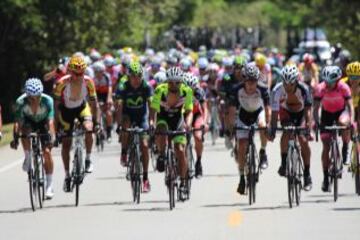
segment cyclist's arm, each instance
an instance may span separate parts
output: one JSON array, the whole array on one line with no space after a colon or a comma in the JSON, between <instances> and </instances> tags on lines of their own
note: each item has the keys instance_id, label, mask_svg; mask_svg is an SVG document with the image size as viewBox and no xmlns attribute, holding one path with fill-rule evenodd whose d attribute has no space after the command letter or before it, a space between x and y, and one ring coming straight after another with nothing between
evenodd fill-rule
<instances>
[{"instance_id":1,"label":"cyclist's arm","mask_svg":"<svg viewBox=\"0 0 360 240\"><path fill-rule=\"evenodd\" d=\"M319 120L319 111L321 103L320 100L316 99L315 99L314 103L313 116L316 123L317 123L321 122Z\"/></svg>"},{"instance_id":2,"label":"cyclist's arm","mask_svg":"<svg viewBox=\"0 0 360 240\"><path fill-rule=\"evenodd\" d=\"M313 75L311 85L312 87L316 86L319 82L319 75L317 66L315 65L313 68Z\"/></svg>"},{"instance_id":3,"label":"cyclist's arm","mask_svg":"<svg viewBox=\"0 0 360 240\"><path fill-rule=\"evenodd\" d=\"M94 116L96 123L100 123L100 116L101 112L99 108L98 100L96 99L92 100L90 100L89 103L91 110L92 116Z\"/></svg>"},{"instance_id":4,"label":"cyclist's arm","mask_svg":"<svg viewBox=\"0 0 360 240\"><path fill-rule=\"evenodd\" d=\"M305 116L306 128L311 129L311 122L312 124L311 115L311 106L306 106L304 110L305 110Z\"/></svg>"},{"instance_id":5,"label":"cyclist's arm","mask_svg":"<svg viewBox=\"0 0 360 240\"><path fill-rule=\"evenodd\" d=\"M267 73L267 77L266 75L267 79L267 85L268 89L271 89L272 81L272 73L270 69Z\"/></svg>"},{"instance_id":6,"label":"cyclist's arm","mask_svg":"<svg viewBox=\"0 0 360 240\"><path fill-rule=\"evenodd\" d=\"M350 118L350 123L353 123L354 121L354 115L355 117L353 103L351 98L346 101L346 105L349 110Z\"/></svg>"},{"instance_id":7,"label":"cyclist's arm","mask_svg":"<svg viewBox=\"0 0 360 240\"><path fill-rule=\"evenodd\" d=\"M201 104L202 106L203 111L204 115L204 123L206 123L210 121L209 116L208 109L208 105L207 100L203 100L205 101Z\"/></svg>"},{"instance_id":8,"label":"cyclist's arm","mask_svg":"<svg viewBox=\"0 0 360 240\"><path fill-rule=\"evenodd\" d=\"M112 97L113 91L112 85L110 85L108 89L107 102L109 104L111 104L113 101Z\"/></svg>"}]
</instances>

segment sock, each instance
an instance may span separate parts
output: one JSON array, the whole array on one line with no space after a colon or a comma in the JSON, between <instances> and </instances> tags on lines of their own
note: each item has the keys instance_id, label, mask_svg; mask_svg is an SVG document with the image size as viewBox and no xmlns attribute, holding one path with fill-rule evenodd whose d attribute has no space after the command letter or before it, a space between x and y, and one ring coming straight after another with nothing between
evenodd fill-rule
<instances>
[{"instance_id":1,"label":"sock","mask_svg":"<svg viewBox=\"0 0 360 240\"><path fill-rule=\"evenodd\" d=\"M31 154L29 150L25 150L25 159L30 159L31 158Z\"/></svg>"},{"instance_id":2,"label":"sock","mask_svg":"<svg viewBox=\"0 0 360 240\"><path fill-rule=\"evenodd\" d=\"M143 172L143 181L149 180L148 179L148 172Z\"/></svg>"},{"instance_id":3,"label":"sock","mask_svg":"<svg viewBox=\"0 0 360 240\"><path fill-rule=\"evenodd\" d=\"M52 174L46 174L46 187L52 186Z\"/></svg>"},{"instance_id":4,"label":"sock","mask_svg":"<svg viewBox=\"0 0 360 240\"><path fill-rule=\"evenodd\" d=\"M197 158L197 162L195 163L200 164L201 164L201 156L198 156Z\"/></svg>"},{"instance_id":5,"label":"sock","mask_svg":"<svg viewBox=\"0 0 360 240\"><path fill-rule=\"evenodd\" d=\"M284 166L285 168L286 164L287 153L282 153L281 156L281 166Z\"/></svg>"},{"instance_id":6,"label":"sock","mask_svg":"<svg viewBox=\"0 0 360 240\"><path fill-rule=\"evenodd\" d=\"M307 176L305 177L310 176L310 165L305 165L304 168L304 176Z\"/></svg>"},{"instance_id":7,"label":"sock","mask_svg":"<svg viewBox=\"0 0 360 240\"><path fill-rule=\"evenodd\" d=\"M328 170L323 170L324 178L324 179L328 179L329 173L328 175Z\"/></svg>"},{"instance_id":8,"label":"sock","mask_svg":"<svg viewBox=\"0 0 360 240\"><path fill-rule=\"evenodd\" d=\"M86 158L84 159L89 160L90 160L91 154L92 153L86 153Z\"/></svg>"}]
</instances>

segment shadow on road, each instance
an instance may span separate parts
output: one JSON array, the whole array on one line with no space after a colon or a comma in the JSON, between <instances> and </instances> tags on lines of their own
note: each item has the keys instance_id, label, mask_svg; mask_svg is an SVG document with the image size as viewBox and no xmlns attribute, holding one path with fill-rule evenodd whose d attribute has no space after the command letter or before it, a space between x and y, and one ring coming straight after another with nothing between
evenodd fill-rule
<instances>
[{"instance_id":1,"label":"shadow on road","mask_svg":"<svg viewBox=\"0 0 360 240\"><path fill-rule=\"evenodd\" d=\"M154 208L137 208L127 209L123 209L123 211L128 212L155 212L170 211L169 208L170 207L158 207Z\"/></svg>"},{"instance_id":2,"label":"shadow on road","mask_svg":"<svg viewBox=\"0 0 360 240\"><path fill-rule=\"evenodd\" d=\"M283 205L281 206L277 206L261 207L253 207L243 208L240 210L247 211L252 211L267 210L276 210L287 209L291 209L287 206Z\"/></svg>"},{"instance_id":3,"label":"shadow on road","mask_svg":"<svg viewBox=\"0 0 360 240\"><path fill-rule=\"evenodd\" d=\"M22 209L12 210L0 210L0 214L10 214L23 213L32 212L34 211L30 208L20 208Z\"/></svg>"},{"instance_id":4,"label":"shadow on road","mask_svg":"<svg viewBox=\"0 0 360 240\"><path fill-rule=\"evenodd\" d=\"M219 178L228 177L232 178L230 177L235 177L233 178L237 177L238 179L239 175L237 174L206 174L201 177L206 178L217 177Z\"/></svg>"},{"instance_id":5,"label":"shadow on road","mask_svg":"<svg viewBox=\"0 0 360 240\"><path fill-rule=\"evenodd\" d=\"M108 206L123 205L130 205L134 203L127 201L129 202L109 202L95 203L85 204L81 206L85 206L96 207L101 206Z\"/></svg>"},{"instance_id":6,"label":"shadow on road","mask_svg":"<svg viewBox=\"0 0 360 240\"><path fill-rule=\"evenodd\" d=\"M360 211L360 208L333 208L333 211Z\"/></svg>"},{"instance_id":7,"label":"shadow on road","mask_svg":"<svg viewBox=\"0 0 360 240\"><path fill-rule=\"evenodd\" d=\"M122 180L126 179L125 175L123 176L109 177L97 177L96 180Z\"/></svg>"},{"instance_id":8,"label":"shadow on road","mask_svg":"<svg viewBox=\"0 0 360 240\"><path fill-rule=\"evenodd\" d=\"M244 203L232 203L230 204L214 204L204 205L201 207L207 208L211 208L226 207L235 207L248 206L248 204Z\"/></svg>"},{"instance_id":9,"label":"shadow on road","mask_svg":"<svg viewBox=\"0 0 360 240\"><path fill-rule=\"evenodd\" d=\"M330 193L326 193L322 194L314 194L308 195L305 197L316 198L333 198L333 195ZM340 194L337 196L342 197L353 197L357 195L355 194L345 193L347 194Z\"/></svg>"}]
</instances>

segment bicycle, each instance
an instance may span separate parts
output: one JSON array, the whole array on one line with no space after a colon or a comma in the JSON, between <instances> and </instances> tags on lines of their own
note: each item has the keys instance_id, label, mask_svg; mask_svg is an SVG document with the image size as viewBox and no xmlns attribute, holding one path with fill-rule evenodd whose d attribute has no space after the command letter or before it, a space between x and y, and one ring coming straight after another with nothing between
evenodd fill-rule
<instances>
[{"instance_id":1,"label":"bicycle","mask_svg":"<svg viewBox=\"0 0 360 240\"><path fill-rule=\"evenodd\" d=\"M201 132L204 133L204 126L202 126L202 127L194 129L192 129L192 131L187 132L186 137L187 137L186 152L187 159L188 163L188 174L186 184L187 185L186 187L188 191L187 197L188 201L190 199L191 187L191 182L193 178L195 175L195 161L193 151L192 137L192 133L196 131L203 131ZM203 142L204 140L203 135L202 133L202 140Z\"/></svg>"},{"instance_id":2,"label":"bicycle","mask_svg":"<svg viewBox=\"0 0 360 240\"><path fill-rule=\"evenodd\" d=\"M96 138L96 144L97 150L98 152L102 152L104 149L105 139L107 138L105 128L104 126L106 126L106 116L104 112L102 110L101 113L100 130L95 134ZM99 104L101 109L101 107L106 103L101 102Z\"/></svg>"},{"instance_id":3,"label":"bicycle","mask_svg":"<svg viewBox=\"0 0 360 240\"><path fill-rule=\"evenodd\" d=\"M355 193L359 195L360 195L360 160L359 156L360 152L360 135L356 136L353 136L352 141L353 139L352 151L352 155L351 153L352 159L352 161L350 167L350 171L351 171L353 176L355 179Z\"/></svg>"},{"instance_id":4,"label":"bicycle","mask_svg":"<svg viewBox=\"0 0 360 240\"><path fill-rule=\"evenodd\" d=\"M169 206L172 211L175 207L175 190L177 193L177 195L179 199L179 194L178 189L179 191L178 176L178 171L177 160L175 156L174 147L173 141L171 141L171 138L177 135L186 134L186 131L171 131L167 130L169 131L163 131L155 132L155 135L164 135L168 136L169 140L166 149L165 154L166 152L165 171L165 185L167 186L169 197Z\"/></svg>"},{"instance_id":5,"label":"bicycle","mask_svg":"<svg viewBox=\"0 0 360 240\"><path fill-rule=\"evenodd\" d=\"M211 98L210 101L211 106L210 109L210 122L209 126L211 135L212 143L212 145L215 145L217 138L219 137L220 127L218 112L218 108L216 104L216 98Z\"/></svg>"},{"instance_id":6,"label":"bicycle","mask_svg":"<svg viewBox=\"0 0 360 240\"><path fill-rule=\"evenodd\" d=\"M334 196L334 201L336 202L338 198L338 179L341 178L342 173L343 165L340 154L339 148L339 144L337 136L339 136L340 130L347 130L350 128L346 126L338 126L334 124L335 125L329 126L325 126L320 129L324 130L329 131L331 132L330 149L330 164L329 171L330 179L330 183L333 184ZM318 130L317 128L316 135L316 140L318 140Z\"/></svg>"},{"instance_id":7,"label":"bicycle","mask_svg":"<svg viewBox=\"0 0 360 240\"><path fill-rule=\"evenodd\" d=\"M70 190L72 193L75 187L75 206L78 206L79 202L80 194L80 185L82 184L85 177L85 169L83 156L84 142L84 137L85 131L82 126L79 120L75 118L72 132L70 135L74 140L73 143L73 148L74 154L73 156L72 167L70 175L71 182L70 185ZM64 138L70 136L68 134L64 133L60 133L58 136L59 139Z\"/></svg>"},{"instance_id":8,"label":"bicycle","mask_svg":"<svg viewBox=\"0 0 360 240\"><path fill-rule=\"evenodd\" d=\"M288 197L289 207L292 208L295 200L297 206L300 206L301 192L303 186L302 179L304 171L303 161L302 159L298 137L302 134L300 133L307 131L307 129L299 126L290 125L275 129L278 131L283 131L289 133L290 135L288 146L286 161L286 173L287 181Z\"/></svg>"},{"instance_id":9,"label":"bicycle","mask_svg":"<svg viewBox=\"0 0 360 240\"><path fill-rule=\"evenodd\" d=\"M254 137L255 131L265 130L268 128L262 128L256 126L256 125L253 125L249 126L235 127L234 130L247 130L249 131L248 138L248 145L246 153L246 165L248 170L247 177L248 182L247 187L249 191L249 204L251 205L256 202L256 184L258 183L261 170L259 164L259 159L254 141ZM237 156L238 149L237 151L236 147L235 153L236 152L235 156ZM236 143L237 145L237 140Z\"/></svg>"},{"instance_id":10,"label":"bicycle","mask_svg":"<svg viewBox=\"0 0 360 240\"><path fill-rule=\"evenodd\" d=\"M130 181L132 190L133 201L138 204L140 203L140 194L142 190L141 187L141 181L143 173L142 163L141 159L140 142L140 134L141 134L148 131L138 127L134 127L132 128L122 129L122 131L130 133L129 140L130 138L130 146L128 151L129 159L129 163L127 167L127 170L126 179Z\"/></svg>"},{"instance_id":11,"label":"bicycle","mask_svg":"<svg viewBox=\"0 0 360 240\"><path fill-rule=\"evenodd\" d=\"M41 143L40 137L47 134L41 134L34 132L27 135L20 135L19 138L25 138L30 139L31 145L31 151L32 161L30 161L30 167L28 171L28 179L29 187L30 201L33 212L38 208L42 209L45 198L45 180L44 165L44 161L40 145Z\"/></svg>"}]
</instances>

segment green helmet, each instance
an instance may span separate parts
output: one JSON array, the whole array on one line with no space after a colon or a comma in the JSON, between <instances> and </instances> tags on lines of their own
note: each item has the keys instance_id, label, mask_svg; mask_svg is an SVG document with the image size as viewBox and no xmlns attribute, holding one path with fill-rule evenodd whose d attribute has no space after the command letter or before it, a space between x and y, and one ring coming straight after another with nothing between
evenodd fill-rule
<instances>
[{"instance_id":1,"label":"green helmet","mask_svg":"<svg viewBox=\"0 0 360 240\"><path fill-rule=\"evenodd\" d=\"M143 70L140 62L136 61L132 61L129 65L129 73L134 75L141 76L142 76L143 72Z\"/></svg>"},{"instance_id":2,"label":"green helmet","mask_svg":"<svg viewBox=\"0 0 360 240\"><path fill-rule=\"evenodd\" d=\"M247 59L243 56L242 55L240 56L236 56L234 60L234 66L238 66L242 67L243 66L247 63Z\"/></svg>"}]
</instances>

